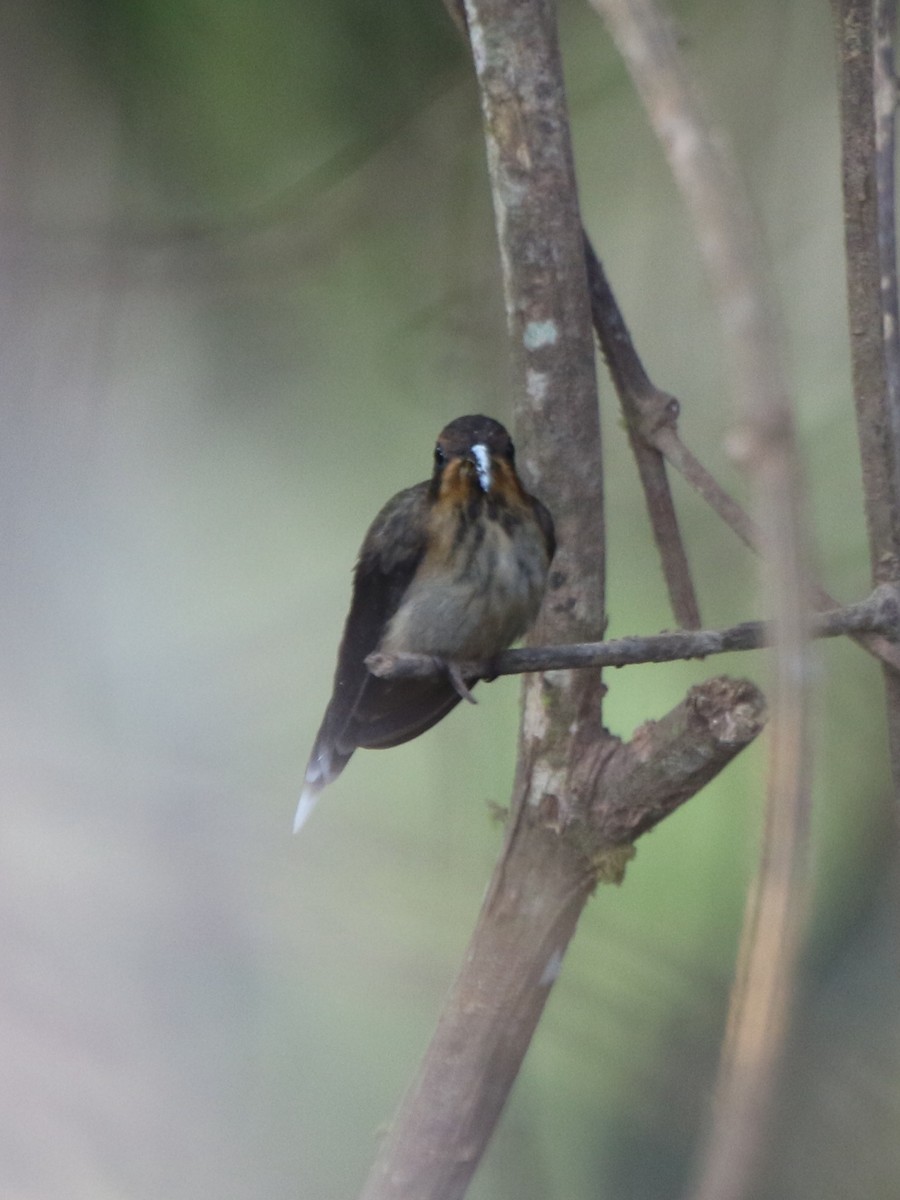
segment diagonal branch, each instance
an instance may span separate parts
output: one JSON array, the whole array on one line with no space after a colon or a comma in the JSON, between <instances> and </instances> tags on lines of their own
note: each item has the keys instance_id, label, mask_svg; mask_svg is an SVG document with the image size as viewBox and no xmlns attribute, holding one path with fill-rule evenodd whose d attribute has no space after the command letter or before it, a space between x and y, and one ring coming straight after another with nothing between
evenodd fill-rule
<instances>
[{"instance_id":1,"label":"diagonal branch","mask_svg":"<svg viewBox=\"0 0 900 1200\"><path fill-rule=\"evenodd\" d=\"M584 239L589 294L594 327L626 420L630 442L643 488L654 535L676 620L685 628L698 629L701 623L698 604L662 454L654 444L650 430L659 423L672 418L671 408L678 403L659 392L649 379L628 332L602 266L586 233Z\"/></svg>"},{"instance_id":2,"label":"diagonal branch","mask_svg":"<svg viewBox=\"0 0 900 1200\"><path fill-rule=\"evenodd\" d=\"M659 451L642 440L629 423L628 435L643 490L654 539L661 562L673 613L677 622L685 629L698 629L701 624L699 607L666 470L665 459Z\"/></svg>"}]
</instances>

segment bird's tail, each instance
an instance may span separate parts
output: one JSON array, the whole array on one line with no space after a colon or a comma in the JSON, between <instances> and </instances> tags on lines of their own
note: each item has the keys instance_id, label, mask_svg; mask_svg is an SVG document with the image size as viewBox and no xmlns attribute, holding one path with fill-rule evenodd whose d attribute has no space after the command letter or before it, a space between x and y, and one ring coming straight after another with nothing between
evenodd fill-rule
<instances>
[{"instance_id":1,"label":"bird's tail","mask_svg":"<svg viewBox=\"0 0 900 1200\"><path fill-rule=\"evenodd\" d=\"M295 835L301 830L316 804L324 783L315 784L307 780L300 797L293 824L293 831Z\"/></svg>"},{"instance_id":2,"label":"bird's tail","mask_svg":"<svg viewBox=\"0 0 900 1200\"><path fill-rule=\"evenodd\" d=\"M340 752L328 740L324 743L317 740L307 768L303 787L294 819L293 830L295 834L301 830L314 808L322 790L340 774L352 754L352 749L347 753Z\"/></svg>"}]
</instances>

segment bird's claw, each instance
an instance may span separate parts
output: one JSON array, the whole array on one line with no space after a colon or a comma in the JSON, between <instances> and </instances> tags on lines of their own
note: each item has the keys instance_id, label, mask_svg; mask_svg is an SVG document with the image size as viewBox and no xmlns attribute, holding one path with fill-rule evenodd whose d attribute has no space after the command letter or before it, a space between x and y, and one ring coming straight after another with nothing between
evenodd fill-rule
<instances>
[{"instance_id":1,"label":"bird's claw","mask_svg":"<svg viewBox=\"0 0 900 1200\"><path fill-rule=\"evenodd\" d=\"M496 655L486 660L486 668L485 672L481 677L482 681L489 683L495 681L499 675L498 665L499 655Z\"/></svg>"},{"instance_id":2,"label":"bird's claw","mask_svg":"<svg viewBox=\"0 0 900 1200\"><path fill-rule=\"evenodd\" d=\"M445 672L456 693L464 700L472 704L478 704L463 676L458 663L438 658L436 662Z\"/></svg>"}]
</instances>

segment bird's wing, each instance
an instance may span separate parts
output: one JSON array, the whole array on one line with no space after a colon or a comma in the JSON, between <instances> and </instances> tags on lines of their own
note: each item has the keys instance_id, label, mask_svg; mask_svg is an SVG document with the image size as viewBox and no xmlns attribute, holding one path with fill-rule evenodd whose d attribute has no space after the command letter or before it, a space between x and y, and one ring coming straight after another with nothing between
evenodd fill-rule
<instances>
[{"instance_id":1,"label":"bird's wing","mask_svg":"<svg viewBox=\"0 0 900 1200\"><path fill-rule=\"evenodd\" d=\"M377 648L388 623L399 607L425 551L427 527L427 484L423 483L399 493L388 502L375 519L364 540L354 574L353 595L339 650L332 698L329 708L335 740L341 742L370 682L376 682L365 667L365 658ZM350 735L352 743L348 750L359 744Z\"/></svg>"},{"instance_id":2,"label":"bird's wing","mask_svg":"<svg viewBox=\"0 0 900 1200\"><path fill-rule=\"evenodd\" d=\"M426 546L429 485L427 481L399 493L379 513L366 535L355 571L352 601L340 647L332 697L313 753L329 748L341 767L356 747L385 748L407 741L432 726L459 701L459 696L451 684L443 678L383 680L370 675L364 660L377 647L391 618L396 613L421 561Z\"/></svg>"},{"instance_id":3,"label":"bird's wing","mask_svg":"<svg viewBox=\"0 0 900 1200\"><path fill-rule=\"evenodd\" d=\"M457 700L456 694L445 695L449 685L431 680L386 681L370 675L364 660L378 646L388 622L396 612L426 550L429 483L425 481L394 496L377 515L364 540L354 575L353 595L339 650L332 695L313 747L294 824L295 832L305 823L322 789L339 775L357 746L386 747L407 740L437 721Z\"/></svg>"}]
</instances>

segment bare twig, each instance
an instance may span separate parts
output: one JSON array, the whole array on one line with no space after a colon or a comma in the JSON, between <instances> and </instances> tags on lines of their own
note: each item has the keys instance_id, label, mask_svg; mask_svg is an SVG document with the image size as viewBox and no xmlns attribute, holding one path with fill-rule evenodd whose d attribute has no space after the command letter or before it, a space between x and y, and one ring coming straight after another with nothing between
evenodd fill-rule
<instances>
[{"instance_id":1,"label":"bare twig","mask_svg":"<svg viewBox=\"0 0 900 1200\"><path fill-rule=\"evenodd\" d=\"M644 442L629 425L628 435L643 490L654 539L662 566L673 614L677 622L685 629L698 629L701 624L699 606L681 533L666 471L665 460L658 450Z\"/></svg>"},{"instance_id":2,"label":"bare twig","mask_svg":"<svg viewBox=\"0 0 900 1200\"><path fill-rule=\"evenodd\" d=\"M674 615L682 628L697 629L701 625L699 608L662 454L654 444L652 434L659 421L670 418L672 407L677 413L677 403L654 387L646 373L625 325L603 268L586 233L585 252L592 317L595 330L627 423L629 437L642 485L656 545L659 553Z\"/></svg>"},{"instance_id":3,"label":"bare twig","mask_svg":"<svg viewBox=\"0 0 900 1200\"><path fill-rule=\"evenodd\" d=\"M611 286L589 240L585 238L587 268L595 328L624 412L629 413L628 424L630 437L659 452L747 546L757 554L762 550L762 536L759 527L741 506L718 482L681 440L677 427L680 405L676 398L656 386L646 374ZM900 648L877 634L854 633L850 635L864 650L900 671ZM810 581L808 602L819 611L835 609L840 605L820 584ZM678 581L678 566L671 576ZM679 554L677 550L673 552L676 562ZM670 591L679 585L670 583Z\"/></svg>"},{"instance_id":4,"label":"bare twig","mask_svg":"<svg viewBox=\"0 0 900 1200\"><path fill-rule=\"evenodd\" d=\"M758 525L740 504L729 494L683 442L673 424L660 425L654 436L654 442L666 459L683 477L686 481L708 504L745 545L756 553L761 553L762 536Z\"/></svg>"},{"instance_id":5,"label":"bare twig","mask_svg":"<svg viewBox=\"0 0 900 1200\"><path fill-rule=\"evenodd\" d=\"M757 649L774 644L771 628L762 622L747 622L719 630L682 631L621 638L605 642L511 649L488 662L466 662L454 665L467 680L486 679L529 672L586 668L611 667L704 658L716 654ZM815 638L832 638L862 632L874 632L896 639L900 631L900 597L894 585L880 585L866 601L810 617L809 634ZM425 677L446 671L446 665L430 656L405 654L392 655L375 652L365 661L371 673L384 678Z\"/></svg>"},{"instance_id":6,"label":"bare twig","mask_svg":"<svg viewBox=\"0 0 900 1200\"><path fill-rule=\"evenodd\" d=\"M686 480L748 547L759 553L761 537L758 527L744 510L718 483L681 441L677 431L680 403L675 397L656 386L649 377L638 354L608 278L587 236L585 246L593 320L603 354L631 431L648 446L656 450L683 475ZM827 607L836 607L835 601Z\"/></svg>"},{"instance_id":7,"label":"bare twig","mask_svg":"<svg viewBox=\"0 0 900 1200\"><path fill-rule=\"evenodd\" d=\"M726 492L705 467L682 442L673 423L659 426L653 436L653 441L667 460L703 498L748 547L757 553L762 553L762 537L758 526L739 504ZM849 636L864 650L896 670L900 670L900 648L877 633L850 632ZM818 583L809 581L807 601L818 611L822 612L838 608L838 602Z\"/></svg>"},{"instance_id":8,"label":"bare twig","mask_svg":"<svg viewBox=\"0 0 900 1200\"><path fill-rule=\"evenodd\" d=\"M789 1012L808 883L807 853L809 800L806 683L804 544L800 526L799 472L774 299L760 271L765 258L741 181L722 137L709 128L690 77L681 60L673 27L651 0L591 0L605 18L630 71L691 213L718 303L740 417L744 462L755 478L767 601L773 617L774 673L773 714L764 839L755 886L748 900L737 978L732 995L728 1039L721 1066L713 1128L696 1195L701 1200L735 1200L748 1194L760 1161Z\"/></svg>"}]
</instances>

